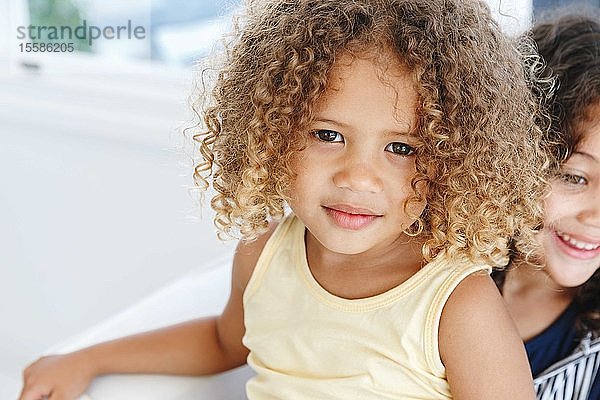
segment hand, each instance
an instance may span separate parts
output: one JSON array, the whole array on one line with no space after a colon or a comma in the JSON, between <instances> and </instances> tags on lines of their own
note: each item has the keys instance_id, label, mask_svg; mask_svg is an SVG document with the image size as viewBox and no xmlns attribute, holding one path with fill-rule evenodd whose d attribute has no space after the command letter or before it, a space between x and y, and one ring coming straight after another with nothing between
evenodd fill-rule
<instances>
[{"instance_id":1,"label":"hand","mask_svg":"<svg viewBox=\"0 0 600 400\"><path fill-rule=\"evenodd\" d=\"M40 358L25 369L23 375L23 388L19 400L73 400L78 398L87 388L95 376L92 367L85 357L84 353L78 352L61 355L55 355Z\"/></svg>"}]
</instances>

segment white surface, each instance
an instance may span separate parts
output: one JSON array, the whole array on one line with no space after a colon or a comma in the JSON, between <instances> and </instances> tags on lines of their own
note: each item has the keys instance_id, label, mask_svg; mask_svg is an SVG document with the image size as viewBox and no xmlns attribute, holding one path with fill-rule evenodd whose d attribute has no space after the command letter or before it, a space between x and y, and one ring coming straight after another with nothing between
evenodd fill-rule
<instances>
[{"instance_id":1,"label":"white surface","mask_svg":"<svg viewBox=\"0 0 600 400\"><path fill-rule=\"evenodd\" d=\"M14 377L7 376L0 374L0 399L15 400L17 396L21 389L21 380ZM80 399L83 400L89 400L87 399Z\"/></svg>"},{"instance_id":2,"label":"white surface","mask_svg":"<svg viewBox=\"0 0 600 400\"><path fill-rule=\"evenodd\" d=\"M61 352L68 352L102 341L122 336L184 321L197 317L217 314L221 312L228 298L231 272L231 254L205 264L144 298L97 325L48 349L46 353Z\"/></svg>"},{"instance_id":3,"label":"white surface","mask_svg":"<svg viewBox=\"0 0 600 400\"><path fill-rule=\"evenodd\" d=\"M151 295L116 316L85 332L49 350L48 353L61 353L71 351L94 343L199 317L219 313L225 305L228 296L230 281L230 257L226 257L192 273ZM246 380L252 375L252 371L246 366L229 372L209 377L189 377L154 375L112 375L96 378L83 400L188 400L201 399L226 400L245 399L244 389Z\"/></svg>"}]
</instances>

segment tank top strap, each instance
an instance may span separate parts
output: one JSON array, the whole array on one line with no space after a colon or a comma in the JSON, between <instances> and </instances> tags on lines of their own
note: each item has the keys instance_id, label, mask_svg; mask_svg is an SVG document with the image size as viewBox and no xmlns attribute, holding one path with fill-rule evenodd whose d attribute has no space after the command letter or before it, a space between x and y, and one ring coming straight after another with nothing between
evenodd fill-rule
<instances>
[{"instance_id":1,"label":"tank top strap","mask_svg":"<svg viewBox=\"0 0 600 400\"><path fill-rule=\"evenodd\" d=\"M266 243L258 259L255 267L243 295L243 304L245 305L247 301L256 291L260 286L264 276L272 262L271 262L276 253L282 249L282 245L285 245L284 241L290 231L294 229L304 229L303 225L294 214L290 214L283 219L278 225Z\"/></svg>"}]
</instances>

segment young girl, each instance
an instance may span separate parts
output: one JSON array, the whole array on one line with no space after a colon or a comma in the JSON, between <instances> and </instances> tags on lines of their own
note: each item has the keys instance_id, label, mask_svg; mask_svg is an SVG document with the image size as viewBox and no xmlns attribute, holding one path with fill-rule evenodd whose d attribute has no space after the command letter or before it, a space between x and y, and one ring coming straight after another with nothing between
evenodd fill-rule
<instances>
[{"instance_id":1,"label":"young girl","mask_svg":"<svg viewBox=\"0 0 600 400\"><path fill-rule=\"evenodd\" d=\"M517 258L506 273L496 273L495 277L525 343L534 376L538 399L556 398L600 400L600 375L598 371L600 360L600 271L600 22L580 16L566 16L553 21L534 26L532 35L547 63L546 75L557 75L559 86L549 105L553 116L553 141L563 144L555 152L562 164L558 176L551 181L551 190L546 202L546 214L544 226L539 235L542 247L544 269L533 269Z\"/></svg>"},{"instance_id":2,"label":"young girl","mask_svg":"<svg viewBox=\"0 0 600 400\"><path fill-rule=\"evenodd\" d=\"M544 152L539 149L543 133L532 122L536 111L518 52L502 35L483 2L459 0L252 0L217 79L212 106L204 112L207 132L196 136L204 160L196 166L196 181L202 186L210 176L216 195L212 201L218 228L225 234L242 234L234 260L230 300L221 315L94 346L68 355L43 358L26 369L22 400L33 400L49 394L51 399L71 399L84 390L95 375L118 372L147 372L181 374L214 374L248 362L257 373L246 385L249 399L534 399L533 387L523 346L488 271L507 262L507 237L531 240L541 212L537 200L543 193ZM287 206L293 213L283 217Z\"/></svg>"}]
</instances>

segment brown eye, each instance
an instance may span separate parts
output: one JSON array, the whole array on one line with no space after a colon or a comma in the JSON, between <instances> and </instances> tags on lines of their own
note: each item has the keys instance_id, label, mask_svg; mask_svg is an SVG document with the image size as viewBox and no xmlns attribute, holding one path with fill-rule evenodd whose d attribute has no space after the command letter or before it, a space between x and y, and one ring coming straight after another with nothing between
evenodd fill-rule
<instances>
[{"instance_id":1,"label":"brown eye","mask_svg":"<svg viewBox=\"0 0 600 400\"><path fill-rule=\"evenodd\" d=\"M559 175L559 178L566 183L574 185L587 185L588 182L586 178L582 176L574 174L568 173L563 173Z\"/></svg>"},{"instance_id":2,"label":"brown eye","mask_svg":"<svg viewBox=\"0 0 600 400\"><path fill-rule=\"evenodd\" d=\"M329 142L343 142L343 137L340 133L330 130L317 130L312 132L313 135L318 139L322 141Z\"/></svg>"},{"instance_id":3,"label":"brown eye","mask_svg":"<svg viewBox=\"0 0 600 400\"><path fill-rule=\"evenodd\" d=\"M415 148L405 143L399 142L391 142L393 143L389 143L386 147L385 150L398 155L407 156L414 154L415 150Z\"/></svg>"}]
</instances>

